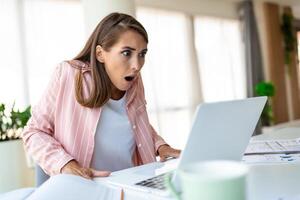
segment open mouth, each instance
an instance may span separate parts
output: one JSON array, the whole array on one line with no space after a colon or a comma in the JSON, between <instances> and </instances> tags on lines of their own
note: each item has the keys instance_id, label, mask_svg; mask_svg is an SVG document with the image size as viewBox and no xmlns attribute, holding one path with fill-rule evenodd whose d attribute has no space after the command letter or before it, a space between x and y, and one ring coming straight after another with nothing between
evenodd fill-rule
<instances>
[{"instance_id":1,"label":"open mouth","mask_svg":"<svg viewBox=\"0 0 300 200\"><path fill-rule=\"evenodd\" d=\"M136 77L133 76L127 76L126 75L125 80L130 82L131 81Z\"/></svg>"}]
</instances>

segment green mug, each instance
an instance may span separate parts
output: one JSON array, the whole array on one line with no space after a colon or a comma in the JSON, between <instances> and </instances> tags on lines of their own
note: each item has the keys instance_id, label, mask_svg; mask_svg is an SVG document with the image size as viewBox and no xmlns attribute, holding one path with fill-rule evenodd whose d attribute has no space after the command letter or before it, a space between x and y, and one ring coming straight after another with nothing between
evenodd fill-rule
<instances>
[{"instance_id":1,"label":"green mug","mask_svg":"<svg viewBox=\"0 0 300 200\"><path fill-rule=\"evenodd\" d=\"M248 172L248 167L244 164L235 161L217 160L214 161L208 161L200 162L189 164L179 169L177 172L179 176L182 193L179 193L175 188L171 180L172 178L171 174L167 175L165 181L166 186L171 193L176 199L181 200L246 200L246 180Z\"/></svg>"}]
</instances>

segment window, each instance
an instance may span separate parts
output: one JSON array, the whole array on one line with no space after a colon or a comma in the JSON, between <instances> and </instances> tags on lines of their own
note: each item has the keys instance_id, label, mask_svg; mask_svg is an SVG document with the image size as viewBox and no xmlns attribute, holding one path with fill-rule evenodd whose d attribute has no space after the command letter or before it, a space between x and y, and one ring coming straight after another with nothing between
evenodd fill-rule
<instances>
[{"instance_id":1,"label":"window","mask_svg":"<svg viewBox=\"0 0 300 200\"><path fill-rule=\"evenodd\" d=\"M208 102L237 99L246 97L246 91L245 68L242 45L241 34L238 20L231 20L208 17L196 17L191 22L184 13L165 11L156 9L142 8L137 9L137 17L145 27L149 35L148 53L145 65L142 71L148 105L148 109L151 121L162 136L172 145L176 147L182 148L185 142L190 129L194 110L191 110L192 106L189 99L194 97L189 89L191 81L190 67L199 67L200 72L199 85L202 89L203 101ZM192 66L188 60L191 59L188 43L189 39L194 42L197 50L198 66ZM187 34L188 23L194 23L195 38L187 38L192 36Z\"/></svg>"},{"instance_id":2,"label":"window","mask_svg":"<svg viewBox=\"0 0 300 200\"><path fill-rule=\"evenodd\" d=\"M22 65L22 58L21 54L22 50L20 46L21 43L19 23L18 20L19 17L17 13L17 5L16 1L6 0L0 0L0 20L1 30L0 45L0 57L1 61L0 70L0 103L4 103L7 105L11 104L16 100L16 106L22 106L26 103L24 99L24 93L25 89L23 88Z\"/></svg>"},{"instance_id":3,"label":"window","mask_svg":"<svg viewBox=\"0 0 300 200\"><path fill-rule=\"evenodd\" d=\"M195 39L201 78L201 82L203 93L203 97L205 102L228 100L244 98L246 97L246 81L244 57L244 51L242 45L241 33L238 20L224 19L209 17L196 17L195 22Z\"/></svg>"},{"instance_id":4,"label":"window","mask_svg":"<svg viewBox=\"0 0 300 200\"><path fill-rule=\"evenodd\" d=\"M175 12L164 11L155 9L137 8L137 19L143 24L147 31L149 36L148 52L146 58L146 62L142 70L148 110L150 120L157 131L173 146L181 148L184 144L185 140L190 128L190 120L189 100L190 94L188 93L189 79L187 72L188 64L186 61L186 55L185 50L186 48L184 31L186 23L184 14Z\"/></svg>"},{"instance_id":5,"label":"window","mask_svg":"<svg viewBox=\"0 0 300 200\"><path fill-rule=\"evenodd\" d=\"M25 15L25 29L27 53L28 74L30 101L31 104L35 104L42 94L54 69L60 61L71 59L77 55L85 43L85 29L83 19L83 10L80 1L55 1L47 0L43 1L31 0L26 0L24 5Z\"/></svg>"},{"instance_id":6,"label":"window","mask_svg":"<svg viewBox=\"0 0 300 200\"><path fill-rule=\"evenodd\" d=\"M56 1L46 0L42 1L34 0L26 0L20 1L0 0L0 23L1 27L6 27L1 29L0 48L1 65L0 70L1 74L0 85L1 96L0 101L6 104L11 104L16 100L16 107L20 109L28 104L35 104L42 94L55 67L58 63L76 56L83 46L85 41L84 35L83 11L80 1Z\"/></svg>"}]
</instances>

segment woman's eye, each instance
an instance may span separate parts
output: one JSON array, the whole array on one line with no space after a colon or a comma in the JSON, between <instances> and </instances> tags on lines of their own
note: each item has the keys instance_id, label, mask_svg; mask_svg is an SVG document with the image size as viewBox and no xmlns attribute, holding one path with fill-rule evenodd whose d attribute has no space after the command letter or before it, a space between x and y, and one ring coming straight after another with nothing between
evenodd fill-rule
<instances>
[{"instance_id":1,"label":"woman's eye","mask_svg":"<svg viewBox=\"0 0 300 200\"><path fill-rule=\"evenodd\" d=\"M131 55L131 52L128 50L124 51L122 53L123 56L127 56L126 57Z\"/></svg>"},{"instance_id":2,"label":"woman's eye","mask_svg":"<svg viewBox=\"0 0 300 200\"><path fill-rule=\"evenodd\" d=\"M146 52L143 52L138 55L143 58L144 58L146 54Z\"/></svg>"}]
</instances>

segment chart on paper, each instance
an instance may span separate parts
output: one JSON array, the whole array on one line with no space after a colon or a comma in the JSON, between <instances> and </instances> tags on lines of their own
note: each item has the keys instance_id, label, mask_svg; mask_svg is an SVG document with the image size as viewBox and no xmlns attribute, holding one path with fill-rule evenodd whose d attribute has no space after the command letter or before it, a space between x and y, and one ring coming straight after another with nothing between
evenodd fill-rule
<instances>
[{"instance_id":1,"label":"chart on paper","mask_svg":"<svg viewBox=\"0 0 300 200\"><path fill-rule=\"evenodd\" d=\"M300 162L300 154L260 154L254 155L245 155L242 159L243 162L250 164L259 164L276 163L287 163Z\"/></svg>"}]
</instances>

